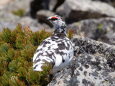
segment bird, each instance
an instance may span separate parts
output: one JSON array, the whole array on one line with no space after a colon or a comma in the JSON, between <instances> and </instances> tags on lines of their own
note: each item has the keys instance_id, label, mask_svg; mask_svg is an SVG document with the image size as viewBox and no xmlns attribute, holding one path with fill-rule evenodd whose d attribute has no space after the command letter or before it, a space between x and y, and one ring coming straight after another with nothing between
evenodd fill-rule
<instances>
[{"instance_id":1,"label":"bird","mask_svg":"<svg viewBox=\"0 0 115 86\"><path fill-rule=\"evenodd\" d=\"M46 62L52 65L52 73L56 73L56 72L61 70L65 67L70 63L72 59L74 54L73 45L71 41L67 36L66 24L65 23L62 18L63 17L61 17L57 15L53 15L55 16L51 16L47 18L53 25L54 27L54 31L52 35L44 40L43 41L38 47L35 53L34 52L33 61L33 70L36 71L44 71L43 68L43 67Z\"/></svg>"}]
</instances>

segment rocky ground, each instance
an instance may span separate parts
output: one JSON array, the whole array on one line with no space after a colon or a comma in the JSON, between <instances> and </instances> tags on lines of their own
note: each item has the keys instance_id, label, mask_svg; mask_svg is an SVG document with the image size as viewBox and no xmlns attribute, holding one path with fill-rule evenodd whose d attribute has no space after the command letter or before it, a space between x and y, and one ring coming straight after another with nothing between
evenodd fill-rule
<instances>
[{"instance_id":1,"label":"rocky ground","mask_svg":"<svg viewBox=\"0 0 115 86\"><path fill-rule=\"evenodd\" d=\"M49 84L48 86L114 86L115 84L115 47L114 45L110 45L102 42L92 40L88 38L78 37L80 36L75 36L75 38L73 38L73 43L75 43L76 50L75 52L75 56L69 66L63 69L62 71L55 74L53 79Z\"/></svg>"},{"instance_id":2,"label":"rocky ground","mask_svg":"<svg viewBox=\"0 0 115 86\"><path fill-rule=\"evenodd\" d=\"M113 0L2 0L0 4L0 30L1 32L4 27L8 27L12 29L19 23L20 23L25 26L26 25L30 26L33 32L42 29L51 30L52 27L51 23L48 22L46 18L53 15L57 14L62 16L65 20L68 25L67 29L73 29L75 33L75 35L72 40L75 45L75 56L72 62L69 66L65 68L61 71L55 74L53 80L47 85L50 86L115 86L115 1Z\"/></svg>"}]
</instances>

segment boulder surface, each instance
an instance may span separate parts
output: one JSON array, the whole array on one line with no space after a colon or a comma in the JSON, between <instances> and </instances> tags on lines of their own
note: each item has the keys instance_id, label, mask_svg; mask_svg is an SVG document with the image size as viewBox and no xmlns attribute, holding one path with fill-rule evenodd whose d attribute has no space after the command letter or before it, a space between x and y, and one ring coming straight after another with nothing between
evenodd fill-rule
<instances>
[{"instance_id":1,"label":"boulder surface","mask_svg":"<svg viewBox=\"0 0 115 86\"><path fill-rule=\"evenodd\" d=\"M73 39L73 43L74 42L76 47L79 47L79 52L77 48L77 53L75 50L75 56L69 66L68 66L59 72L55 74L53 80L47 85L50 86L114 86L115 84L115 51L115 46L110 45L105 43L92 40L88 38L84 38L78 37L77 36Z\"/></svg>"}]
</instances>

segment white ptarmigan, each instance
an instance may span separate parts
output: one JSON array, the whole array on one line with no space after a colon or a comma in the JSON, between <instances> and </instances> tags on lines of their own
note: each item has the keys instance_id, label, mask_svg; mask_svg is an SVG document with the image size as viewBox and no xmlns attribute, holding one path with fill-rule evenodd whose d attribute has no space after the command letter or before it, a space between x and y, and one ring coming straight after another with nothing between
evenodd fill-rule
<instances>
[{"instance_id":1,"label":"white ptarmigan","mask_svg":"<svg viewBox=\"0 0 115 86\"><path fill-rule=\"evenodd\" d=\"M37 49L34 55L33 60L33 70L36 71L43 71L42 66L43 66L45 62L51 63L53 66L53 73L54 73L62 69L63 68L72 60L73 56L73 48L72 43L68 37L67 39L66 32L66 25L64 21L62 21L61 17L56 15L54 16L52 16L47 19L54 25L55 30L52 36L49 37L44 40Z\"/></svg>"}]
</instances>

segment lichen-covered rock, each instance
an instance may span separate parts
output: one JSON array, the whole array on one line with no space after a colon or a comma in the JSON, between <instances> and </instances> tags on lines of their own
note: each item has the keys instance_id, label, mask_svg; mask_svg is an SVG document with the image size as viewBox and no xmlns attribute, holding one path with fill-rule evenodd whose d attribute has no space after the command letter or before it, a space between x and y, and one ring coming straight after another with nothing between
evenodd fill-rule
<instances>
[{"instance_id":1,"label":"lichen-covered rock","mask_svg":"<svg viewBox=\"0 0 115 86\"><path fill-rule=\"evenodd\" d=\"M114 31L115 27L115 18L112 18L108 17L106 18L94 19L90 19L84 20L77 22L74 23L69 25L68 28L74 29L77 35L78 33L80 35L82 32L82 36L89 37L87 38L92 38L92 39L101 41L111 44L113 44L114 46L115 42L115 29Z\"/></svg>"},{"instance_id":2,"label":"lichen-covered rock","mask_svg":"<svg viewBox=\"0 0 115 86\"><path fill-rule=\"evenodd\" d=\"M111 61L110 63L114 65L114 66L111 66L108 62L111 58L112 59L115 60L115 47L104 43L100 42L85 38L77 37L76 36L73 40L73 42L76 44L74 45L79 47L79 52L75 54L75 56L73 60L68 67L64 68L62 71L55 74L53 80L47 85L50 86L114 86L115 84L115 64L114 60L112 63L112 60Z\"/></svg>"},{"instance_id":3,"label":"lichen-covered rock","mask_svg":"<svg viewBox=\"0 0 115 86\"><path fill-rule=\"evenodd\" d=\"M79 53L86 53L93 54L97 53L102 54L104 55L106 59L110 59L115 58L115 46L114 45L110 45L102 42L92 40L88 38L81 37L77 36L76 35L74 39L73 37L73 44L74 42L75 46L79 46Z\"/></svg>"},{"instance_id":4,"label":"lichen-covered rock","mask_svg":"<svg viewBox=\"0 0 115 86\"><path fill-rule=\"evenodd\" d=\"M53 81L47 86L114 86L115 82L115 77L112 75L110 74L114 74L114 70L110 68L109 67L107 63L107 61L104 57L100 55L101 56L97 56L86 54L81 54L83 55L79 55L76 59L77 60L73 60L72 65L71 63L70 67L66 68L62 71L56 74Z\"/></svg>"}]
</instances>

